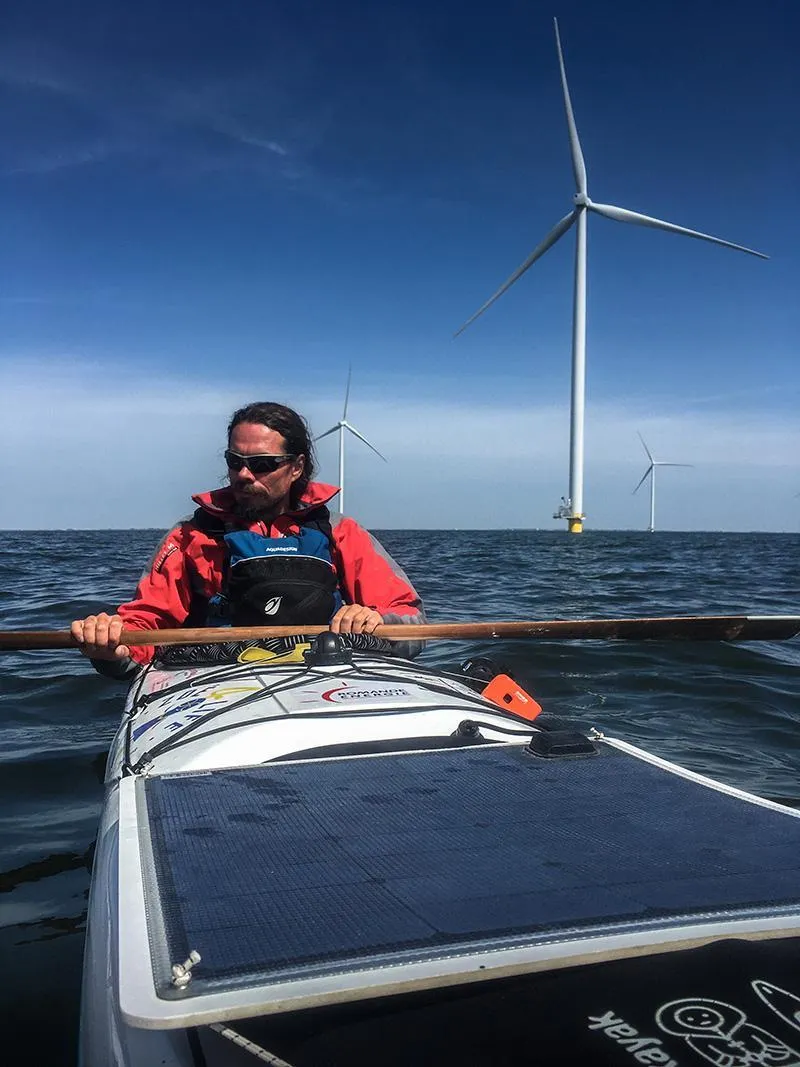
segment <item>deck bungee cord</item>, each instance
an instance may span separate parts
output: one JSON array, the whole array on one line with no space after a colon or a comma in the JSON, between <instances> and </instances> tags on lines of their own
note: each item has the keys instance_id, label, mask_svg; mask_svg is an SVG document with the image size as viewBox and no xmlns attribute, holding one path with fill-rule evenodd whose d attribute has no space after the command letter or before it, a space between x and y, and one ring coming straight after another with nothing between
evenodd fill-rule
<instances>
[{"instance_id":1,"label":"deck bungee cord","mask_svg":"<svg viewBox=\"0 0 800 1067\"><path fill-rule=\"evenodd\" d=\"M277 681L244 696L235 702L207 712L202 719L195 720L143 753L135 763L130 762L135 714L141 709L134 702L128 714L123 770L127 774L139 774L156 758L192 742L202 727L202 737L233 731L242 725L237 721L216 729L206 729L209 721L277 696L303 688L311 680L330 679L331 671L313 665L283 664L282 669L297 669L298 676ZM413 664L387 658L387 663L370 663L369 668L357 662L342 663L335 677L356 677L361 683L380 682L404 676L417 678L422 675L430 679L441 678L443 673L432 668L420 670ZM430 680L425 681L426 691L484 711L508 715L514 719L513 714L487 700L468 688L469 676L453 673L446 676L464 685L467 691L462 693ZM170 689L156 694L160 699L168 692L172 695L201 684L205 686L242 677L245 668L254 668L258 674L271 669L269 660L262 663L236 664L231 670L200 679L186 679ZM248 719L248 726L284 719L297 720L319 718L320 712L294 712ZM348 719L369 716L371 711L349 708L340 712L326 709L324 713L326 719ZM419 708L387 708L381 715L396 716L418 714ZM483 722L484 727L519 736L529 736L530 729L514 731Z\"/></svg>"}]
</instances>

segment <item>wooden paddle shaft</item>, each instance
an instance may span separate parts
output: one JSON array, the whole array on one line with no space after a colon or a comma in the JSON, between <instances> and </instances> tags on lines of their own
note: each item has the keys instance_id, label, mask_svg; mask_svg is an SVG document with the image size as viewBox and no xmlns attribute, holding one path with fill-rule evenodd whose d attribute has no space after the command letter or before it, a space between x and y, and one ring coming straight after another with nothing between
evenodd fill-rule
<instances>
[{"instance_id":1,"label":"wooden paddle shaft","mask_svg":"<svg viewBox=\"0 0 800 1067\"><path fill-rule=\"evenodd\" d=\"M442 638L467 640L478 639L517 638L561 640L591 639L650 640L781 640L793 637L800 633L800 616L686 616L646 618L531 621L458 622L415 624L383 624L374 629L374 636L395 641L412 641ZM290 636L313 635L325 632L327 626L224 627L123 631L120 643L130 646L190 645L234 642ZM78 648L69 631L0 631L0 651Z\"/></svg>"}]
</instances>

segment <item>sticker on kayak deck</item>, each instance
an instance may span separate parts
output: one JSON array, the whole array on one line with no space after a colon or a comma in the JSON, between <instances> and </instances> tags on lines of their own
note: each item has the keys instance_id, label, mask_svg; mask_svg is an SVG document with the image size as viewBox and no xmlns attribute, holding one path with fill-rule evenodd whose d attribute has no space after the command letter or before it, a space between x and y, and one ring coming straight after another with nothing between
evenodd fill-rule
<instances>
[{"instance_id":1,"label":"sticker on kayak deck","mask_svg":"<svg viewBox=\"0 0 800 1067\"><path fill-rule=\"evenodd\" d=\"M310 643L302 643L287 651L281 652L274 652L264 648L254 647L245 649L237 658L237 662L244 663L257 662L262 665L273 666L288 664L301 664L305 662L304 657L305 652L311 648Z\"/></svg>"},{"instance_id":2,"label":"sticker on kayak deck","mask_svg":"<svg viewBox=\"0 0 800 1067\"><path fill-rule=\"evenodd\" d=\"M752 988L763 1002L784 1021L796 1029L800 1030L800 998L789 992L762 980L757 979L751 982Z\"/></svg>"},{"instance_id":3,"label":"sticker on kayak deck","mask_svg":"<svg viewBox=\"0 0 800 1067\"><path fill-rule=\"evenodd\" d=\"M718 1067L800 1067L800 1054L771 1033L749 1023L745 1012L728 1003L705 998L689 998L665 1003L656 1014L656 1023L666 1033L681 1037L692 1050Z\"/></svg>"},{"instance_id":4,"label":"sticker on kayak deck","mask_svg":"<svg viewBox=\"0 0 800 1067\"><path fill-rule=\"evenodd\" d=\"M411 697L410 691L400 686L354 686L347 683L325 691L321 695L323 700L336 703L348 703L362 700L369 701L385 699L396 699L400 697Z\"/></svg>"},{"instance_id":5,"label":"sticker on kayak deck","mask_svg":"<svg viewBox=\"0 0 800 1067\"><path fill-rule=\"evenodd\" d=\"M199 674L200 670L196 668L172 672L159 672L155 675L151 674L147 680L146 690L147 694L156 693L169 688L174 685L183 684Z\"/></svg>"},{"instance_id":6,"label":"sticker on kayak deck","mask_svg":"<svg viewBox=\"0 0 800 1067\"><path fill-rule=\"evenodd\" d=\"M410 698L412 694L410 690L402 686L378 683L366 684L356 684L345 682L320 691L319 689L305 690L298 694L298 705L311 704L319 705L320 700L330 704L356 704L360 702L393 701Z\"/></svg>"},{"instance_id":7,"label":"sticker on kayak deck","mask_svg":"<svg viewBox=\"0 0 800 1067\"><path fill-rule=\"evenodd\" d=\"M687 998L670 1002L660 1007L655 1016L656 1025L665 1033L683 1039L690 1050L717 1067L800 1067L800 1054L773 1034L748 1022L746 1012L728 1003L704 998ZM665 1067L678 1067L678 1061L670 1056L661 1038L641 1033L613 1011L608 1011L603 1015L589 1016L588 1029L602 1033L631 1054L637 1062L652 1064L661 1064Z\"/></svg>"},{"instance_id":8,"label":"sticker on kayak deck","mask_svg":"<svg viewBox=\"0 0 800 1067\"><path fill-rule=\"evenodd\" d=\"M256 684L242 685L230 684L215 687L206 693L189 696L183 693L178 703L170 706L161 706L154 717L134 727L131 738L135 741L156 725L163 725L172 732L181 728L193 719L203 718L205 714L229 706L233 706L242 697L260 691L263 686Z\"/></svg>"},{"instance_id":9,"label":"sticker on kayak deck","mask_svg":"<svg viewBox=\"0 0 800 1067\"><path fill-rule=\"evenodd\" d=\"M665 1067L678 1067L677 1063L664 1048L664 1041L660 1038L641 1033L612 1011L607 1011L603 1016L588 1016L588 1030L601 1032L629 1052L639 1063L661 1064Z\"/></svg>"},{"instance_id":10,"label":"sticker on kayak deck","mask_svg":"<svg viewBox=\"0 0 800 1067\"><path fill-rule=\"evenodd\" d=\"M178 707L182 707L190 700L196 700L196 706L205 701L218 703L230 696L237 697L241 694L259 691L264 686L256 680L241 682L232 679L228 684L221 680L216 683L206 681L204 684L188 686L182 685L174 691L168 691L160 698L151 702L151 709L154 713L154 717L162 716L168 713L173 714Z\"/></svg>"}]
</instances>

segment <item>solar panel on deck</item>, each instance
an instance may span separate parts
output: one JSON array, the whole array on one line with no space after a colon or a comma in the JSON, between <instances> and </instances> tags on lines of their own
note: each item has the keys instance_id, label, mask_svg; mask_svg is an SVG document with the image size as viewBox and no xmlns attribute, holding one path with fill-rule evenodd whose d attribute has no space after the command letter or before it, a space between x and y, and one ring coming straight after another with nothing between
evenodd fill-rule
<instances>
[{"instance_id":1,"label":"solar panel on deck","mask_svg":"<svg viewBox=\"0 0 800 1067\"><path fill-rule=\"evenodd\" d=\"M693 915L725 917L745 909L794 905L800 900L800 819L727 795L610 749L585 759L541 760L515 745L279 765L141 779L152 838L153 880L146 887L148 911L160 917L150 930L163 928L168 960L184 959L193 948L203 957L184 995L375 964L388 957L410 959L473 948L493 941L540 940L624 924L628 930L648 921L688 921Z\"/></svg>"}]
</instances>

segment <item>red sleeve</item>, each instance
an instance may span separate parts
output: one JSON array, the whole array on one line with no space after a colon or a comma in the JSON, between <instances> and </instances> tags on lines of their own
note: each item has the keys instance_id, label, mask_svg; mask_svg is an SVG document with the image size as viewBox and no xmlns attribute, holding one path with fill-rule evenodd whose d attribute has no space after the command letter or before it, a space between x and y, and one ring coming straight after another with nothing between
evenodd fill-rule
<instances>
[{"instance_id":1,"label":"red sleeve","mask_svg":"<svg viewBox=\"0 0 800 1067\"><path fill-rule=\"evenodd\" d=\"M402 570L377 540L351 518L343 518L333 529L333 555L339 578L342 595L345 602L361 604L373 608L383 615L420 616L423 612L421 599Z\"/></svg>"},{"instance_id":2,"label":"red sleeve","mask_svg":"<svg viewBox=\"0 0 800 1067\"><path fill-rule=\"evenodd\" d=\"M188 616L192 593L191 583L187 567L187 551L190 534L187 524L182 524L169 532L156 550L149 568L143 573L132 600L119 606L118 613L124 621L126 628L140 630L175 628L180 627ZM130 652L133 659L140 663L147 663L152 659L155 649L151 646L132 646Z\"/></svg>"}]
</instances>

